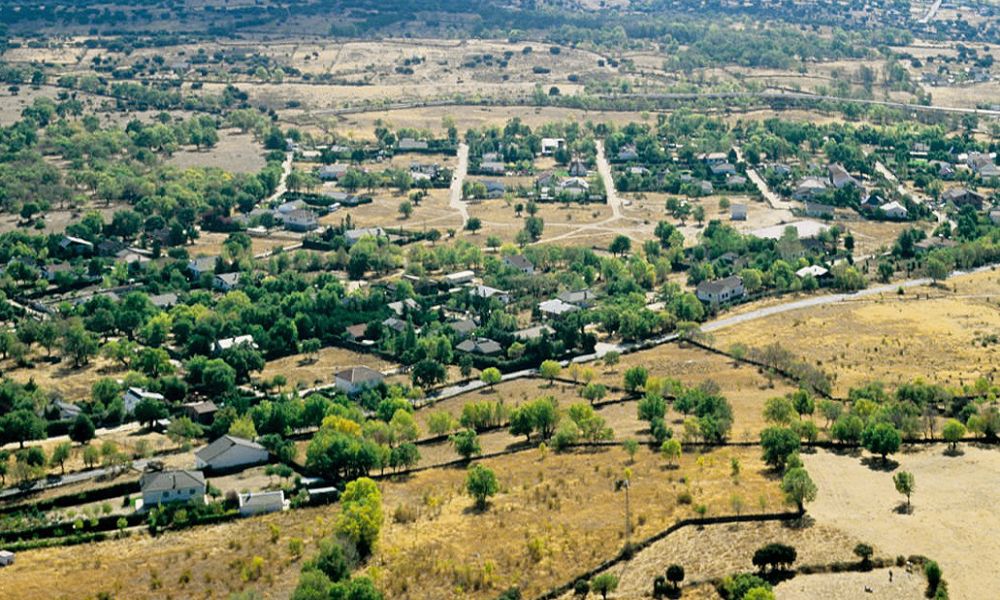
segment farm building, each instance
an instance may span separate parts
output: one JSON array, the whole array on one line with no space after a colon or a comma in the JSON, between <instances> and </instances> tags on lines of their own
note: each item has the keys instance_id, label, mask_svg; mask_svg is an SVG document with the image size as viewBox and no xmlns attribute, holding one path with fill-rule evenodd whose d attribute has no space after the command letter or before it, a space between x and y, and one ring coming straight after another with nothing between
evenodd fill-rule
<instances>
[{"instance_id":1,"label":"farm building","mask_svg":"<svg viewBox=\"0 0 1000 600\"><path fill-rule=\"evenodd\" d=\"M289 503L285 500L283 491L279 491L248 493L244 494L239 494L238 498L240 515L246 517L256 515L282 511L289 507Z\"/></svg>"},{"instance_id":2,"label":"farm building","mask_svg":"<svg viewBox=\"0 0 1000 600\"><path fill-rule=\"evenodd\" d=\"M229 435L224 435L196 452L196 469L223 470L264 463L269 459L269 452L262 446L252 441Z\"/></svg>"}]
</instances>

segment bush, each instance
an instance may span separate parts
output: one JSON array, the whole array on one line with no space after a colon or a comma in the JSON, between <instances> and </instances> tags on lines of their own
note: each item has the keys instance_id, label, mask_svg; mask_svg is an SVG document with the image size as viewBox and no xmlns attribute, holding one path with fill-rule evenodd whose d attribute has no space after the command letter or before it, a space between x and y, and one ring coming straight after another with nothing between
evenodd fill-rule
<instances>
[{"instance_id":1,"label":"bush","mask_svg":"<svg viewBox=\"0 0 1000 600\"><path fill-rule=\"evenodd\" d=\"M928 561L923 568L928 581L928 587L931 595L935 594L941 582L942 576L942 571L939 565L934 561Z\"/></svg>"},{"instance_id":2,"label":"bush","mask_svg":"<svg viewBox=\"0 0 1000 600\"><path fill-rule=\"evenodd\" d=\"M575 582L573 589L575 595L579 596L584 597L589 594L590 588L589 582L583 579L580 579Z\"/></svg>"}]
</instances>

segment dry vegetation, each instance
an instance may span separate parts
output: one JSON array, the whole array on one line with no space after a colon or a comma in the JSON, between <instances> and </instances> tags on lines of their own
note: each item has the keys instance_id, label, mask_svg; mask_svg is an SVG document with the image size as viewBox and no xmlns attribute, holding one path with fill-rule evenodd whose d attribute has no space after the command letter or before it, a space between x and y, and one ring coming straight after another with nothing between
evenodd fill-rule
<instances>
[{"instance_id":1,"label":"dry vegetation","mask_svg":"<svg viewBox=\"0 0 1000 600\"><path fill-rule=\"evenodd\" d=\"M263 154L263 149L251 134L243 134L230 130L220 131L219 139L216 145L209 149L202 149L186 148L176 152L172 155L167 164L181 168L204 167L214 167L233 173L255 173L261 170L265 165Z\"/></svg>"},{"instance_id":2,"label":"dry vegetation","mask_svg":"<svg viewBox=\"0 0 1000 600\"><path fill-rule=\"evenodd\" d=\"M715 344L724 349L737 342L753 346L762 346L777 341L790 350L834 375L834 393L845 394L849 388L876 379L890 385L919 378L951 386L973 383L980 376L995 376L998 362L998 344L981 342L1000 326L1000 277L994 272L988 271L949 280L944 288L930 287L909 289L904 295L889 294L778 315L730 327L717 333Z\"/></svg>"},{"instance_id":3,"label":"dry vegetation","mask_svg":"<svg viewBox=\"0 0 1000 600\"><path fill-rule=\"evenodd\" d=\"M398 366L373 354L364 354L343 348L335 347L324 347L313 357L302 354L292 355L268 362L257 378L270 381L276 374L285 376L288 388L305 388L334 383L335 372L355 366L366 366L384 372L398 368Z\"/></svg>"}]
</instances>

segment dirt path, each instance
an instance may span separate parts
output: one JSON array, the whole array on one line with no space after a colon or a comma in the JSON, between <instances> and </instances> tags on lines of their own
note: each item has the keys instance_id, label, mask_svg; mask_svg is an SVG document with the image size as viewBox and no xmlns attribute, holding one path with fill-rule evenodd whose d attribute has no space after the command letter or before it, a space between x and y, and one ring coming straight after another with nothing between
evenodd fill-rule
<instances>
[{"instance_id":1,"label":"dirt path","mask_svg":"<svg viewBox=\"0 0 1000 600\"><path fill-rule=\"evenodd\" d=\"M463 184L467 174L469 149L468 144L460 143L457 154L458 162L454 172L450 190L449 206L461 215L463 228L469 219L469 215L466 203L462 200L463 190Z\"/></svg>"},{"instance_id":2,"label":"dirt path","mask_svg":"<svg viewBox=\"0 0 1000 600\"><path fill-rule=\"evenodd\" d=\"M983 449L966 445L962 457L943 456L944 446L933 446L893 456L899 464L898 468L914 474L916 483L912 514L899 514L895 510L904 498L895 491L890 471L872 469L862 463L859 457L839 455L824 451L802 457L818 488L818 499L807 508L818 523L836 527L873 545L883 554L894 555L922 554L940 562L953 598L981 598L985 590L996 589L996 559L1000 554L1000 540L995 535L1000 528L1000 514L994 509L995 483L1000 475L1000 451L994 448Z\"/></svg>"},{"instance_id":3,"label":"dirt path","mask_svg":"<svg viewBox=\"0 0 1000 600\"><path fill-rule=\"evenodd\" d=\"M606 158L603 140L596 140L596 160L598 171L602 178L604 184L608 205L611 207L614 219L620 219L622 216L622 200L618 195L615 186L611 168Z\"/></svg>"},{"instance_id":4,"label":"dirt path","mask_svg":"<svg viewBox=\"0 0 1000 600\"><path fill-rule=\"evenodd\" d=\"M791 210L794 206L792 203L783 199L769 188L765 180L759 175L755 169L748 168L746 172L748 177L757 188L773 210Z\"/></svg>"}]
</instances>

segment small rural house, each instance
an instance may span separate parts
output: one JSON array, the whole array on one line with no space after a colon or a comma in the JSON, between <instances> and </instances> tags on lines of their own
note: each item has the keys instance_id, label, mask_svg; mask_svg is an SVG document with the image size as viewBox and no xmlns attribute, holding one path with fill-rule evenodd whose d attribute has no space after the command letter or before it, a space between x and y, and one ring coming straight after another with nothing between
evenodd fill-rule
<instances>
[{"instance_id":1,"label":"small rural house","mask_svg":"<svg viewBox=\"0 0 1000 600\"><path fill-rule=\"evenodd\" d=\"M241 276L240 272L230 273L216 274L213 280L213 284L216 289L226 292L232 291L238 286Z\"/></svg>"},{"instance_id":2,"label":"small rural house","mask_svg":"<svg viewBox=\"0 0 1000 600\"><path fill-rule=\"evenodd\" d=\"M499 354L502 350L502 346L497 342L488 338L477 338L475 339L467 339L457 345L455 349L464 352L486 355Z\"/></svg>"},{"instance_id":3,"label":"small rural house","mask_svg":"<svg viewBox=\"0 0 1000 600\"><path fill-rule=\"evenodd\" d=\"M318 224L318 220L316 214L312 211L301 209L297 209L283 215L283 223L286 230L297 232L310 232L317 228Z\"/></svg>"},{"instance_id":4,"label":"small rural house","mask_svg":"<svg viewBox=\"0 0 1000 600\"><path fill-rule=\"evenodd\" d=\"M239 511L241 516L246 517L262 514L277 512L288 509L289 503L285 500L283 491L277 491L247 493L238 495Z\"/></svg>"},{"instance_id":5,"label":"small rural house","mask_svg":"<svg viewBox=\"0 0 1000 600\"><path fill-rule=\"evenodd\" d=\"M746 204L734 203L730 205L731 220L738 221L746 221L748 214L748 208Z\"/></svg>"},{"instance_id":6,"label":"small rural house","mask_svg":"<svg viewBox=\"0 0 1000 600\"><path fill-rule=\"evenodd\" d=\"M443 279L446 284L450 286L454 286L466 284L472 282L475 276L474 272L470 270L464 270L445 275Z\"/></svg>"},{"instance_id":7,"label":"small rural house","mask_svg":"<svg viewBox=\"0 0 1000 600\"><path fill-rule=\"evenodd\" d=\"M269 452L261 445L249 440L229 435L224 435L195 453L195 468L218 471L268 462Z\"/></svg>"},{"instance_id":8,"label":"small rural house","mask_svg":"<svg viewBox=\"0 0 1000 600\"><path fill-rule=\"evenodd\" d=\"M15 553L5 550L0 550L0 566L8 566L14 564L15 558Z\"/></svg>"},{"instance_id":9,"label":"small rural house","mask_svg":"<svg viewBox=\"0 0 1000 600\"><path fill-rule=\"evenodd\" d=\"M566 142L564 138L543 138L541 141L541 154L544 156L549 156L561 148L565 147Z\"/></svg>"},{"instance_id":10,"label":"small rural house","mask_svg":"<svg viewBox=\"0 0 1000 600\"><path fill-rule=\"evenodd\" d=\"M888 218L896 220L905 220L909 216L908 211L902 204L897 201L893 201L881 206L880 209L886 216Z\"/></svg>"},{"instance_id":11,"label":"small rural house","mask_svg":"<svg viewBox=\"0 0 1000 600\"><path fill-rule=\"evenodd\" d=\"M384 377L382 373L366 366L355 366L348 369L343 370L335 374L335 384L338 389L349 395L377 386L384 381Z\"/></svg>"},{"instance_id":12,"label":"small rural house","mask_svg":"<svg viewBox=\"0 0 1000 600\"><path fill-rule=\"evenodd\" d=\"M732 276L711 281L704 281L697 286L696 293L697 299L715 306L743 297L745 292L742 280L739 276Z\"/></svg>"},{"instance_id":13,"label":"small rural house","mask_svg":"<svg viewBox=\"0 0 1000 600\"><path fill-rule=\"evenodd\" d=\"M495 298L503 304L509 304L511 301L511 296L509 292L488 286L484 285L477 285L471 290L472 295L478 297L485 299Z\"/></svg>"},{"instance_id":14,"label":"small rural house","mask_svg":"<svg viewBox=\"0 0 1000 600\"><path fill-rule=\"evenodd\" d=\"M567 313L579 310L579 307L573 304L568 303L558 298L547 300L538 304L538 309L541 314L551 317L557 317Z\"/></svg>"},{"instance_id":15,"label":"small rural house","mask_svg":"<svg viewBox=\"0 0 1000 600\"><path fill-rule=\"evenodd\" d=\"M206 490L206 481L201 471L181 470L172 471L152 472L143 474L140 480L140 485L142 497L142 509L145 510L161 504L195 502L203 503Z\"/></svg>"},{"instance_id":16,"label":"small rural house","mask_svg":"<svg viewBox=\"0 0 1000 600\"><path fill-rule=\"evenodd\" d=\"M217 257L211 256L203 256L192 259L188 263L187 268L194 278L200 278L203 273L212 273L216 269Z\"/></svg>"},{"instance_id":17,"label":"small rural house","mask_svg":"<svg viewBox=\"0 0 1000 600\"><path fill-rule=\"evenodd\" d=\"M217 405L211 401L203 401L199 402L194 402L185 404L180 407L182 416L186 416L196 423L204 425L209 425L214 421L214 417L218 410Z\"/></svg>"},{"instance_id":18,"label":"small rural house","mask_svg":"<svg viewBox=\"0 0 1000 600\"><path fill-rule=\"evenodd\" d=\"M507 256L502 260L506 266L516 269L522 273L530 275L534 273L535 267L525 256L519 254Z\"/></svg>"},{"instance_id":19,"label":"small rural house","mask_svg":"<svg viewBox=\"0 0 1000 600\"><path fill-rule=\"evenodd\" d=\"M139 403L143 400L149 400L163 402L165 397L162 394L151 392L139 387L130 387L123 393L123 401L126 414L132 414Z\"/></svg>"},{"instance_id":20,"label":"small rural house","mask_svg":"<svg viewBox=\"0 0 1000 600\"><path fill-rule=\"evenodd\" d=\"M255 349L259 348L251 334L243 335L221 339L215 342L213 349L217 354L228 349L242 344L246 344Z\"/></svg>"}]
</instances>

